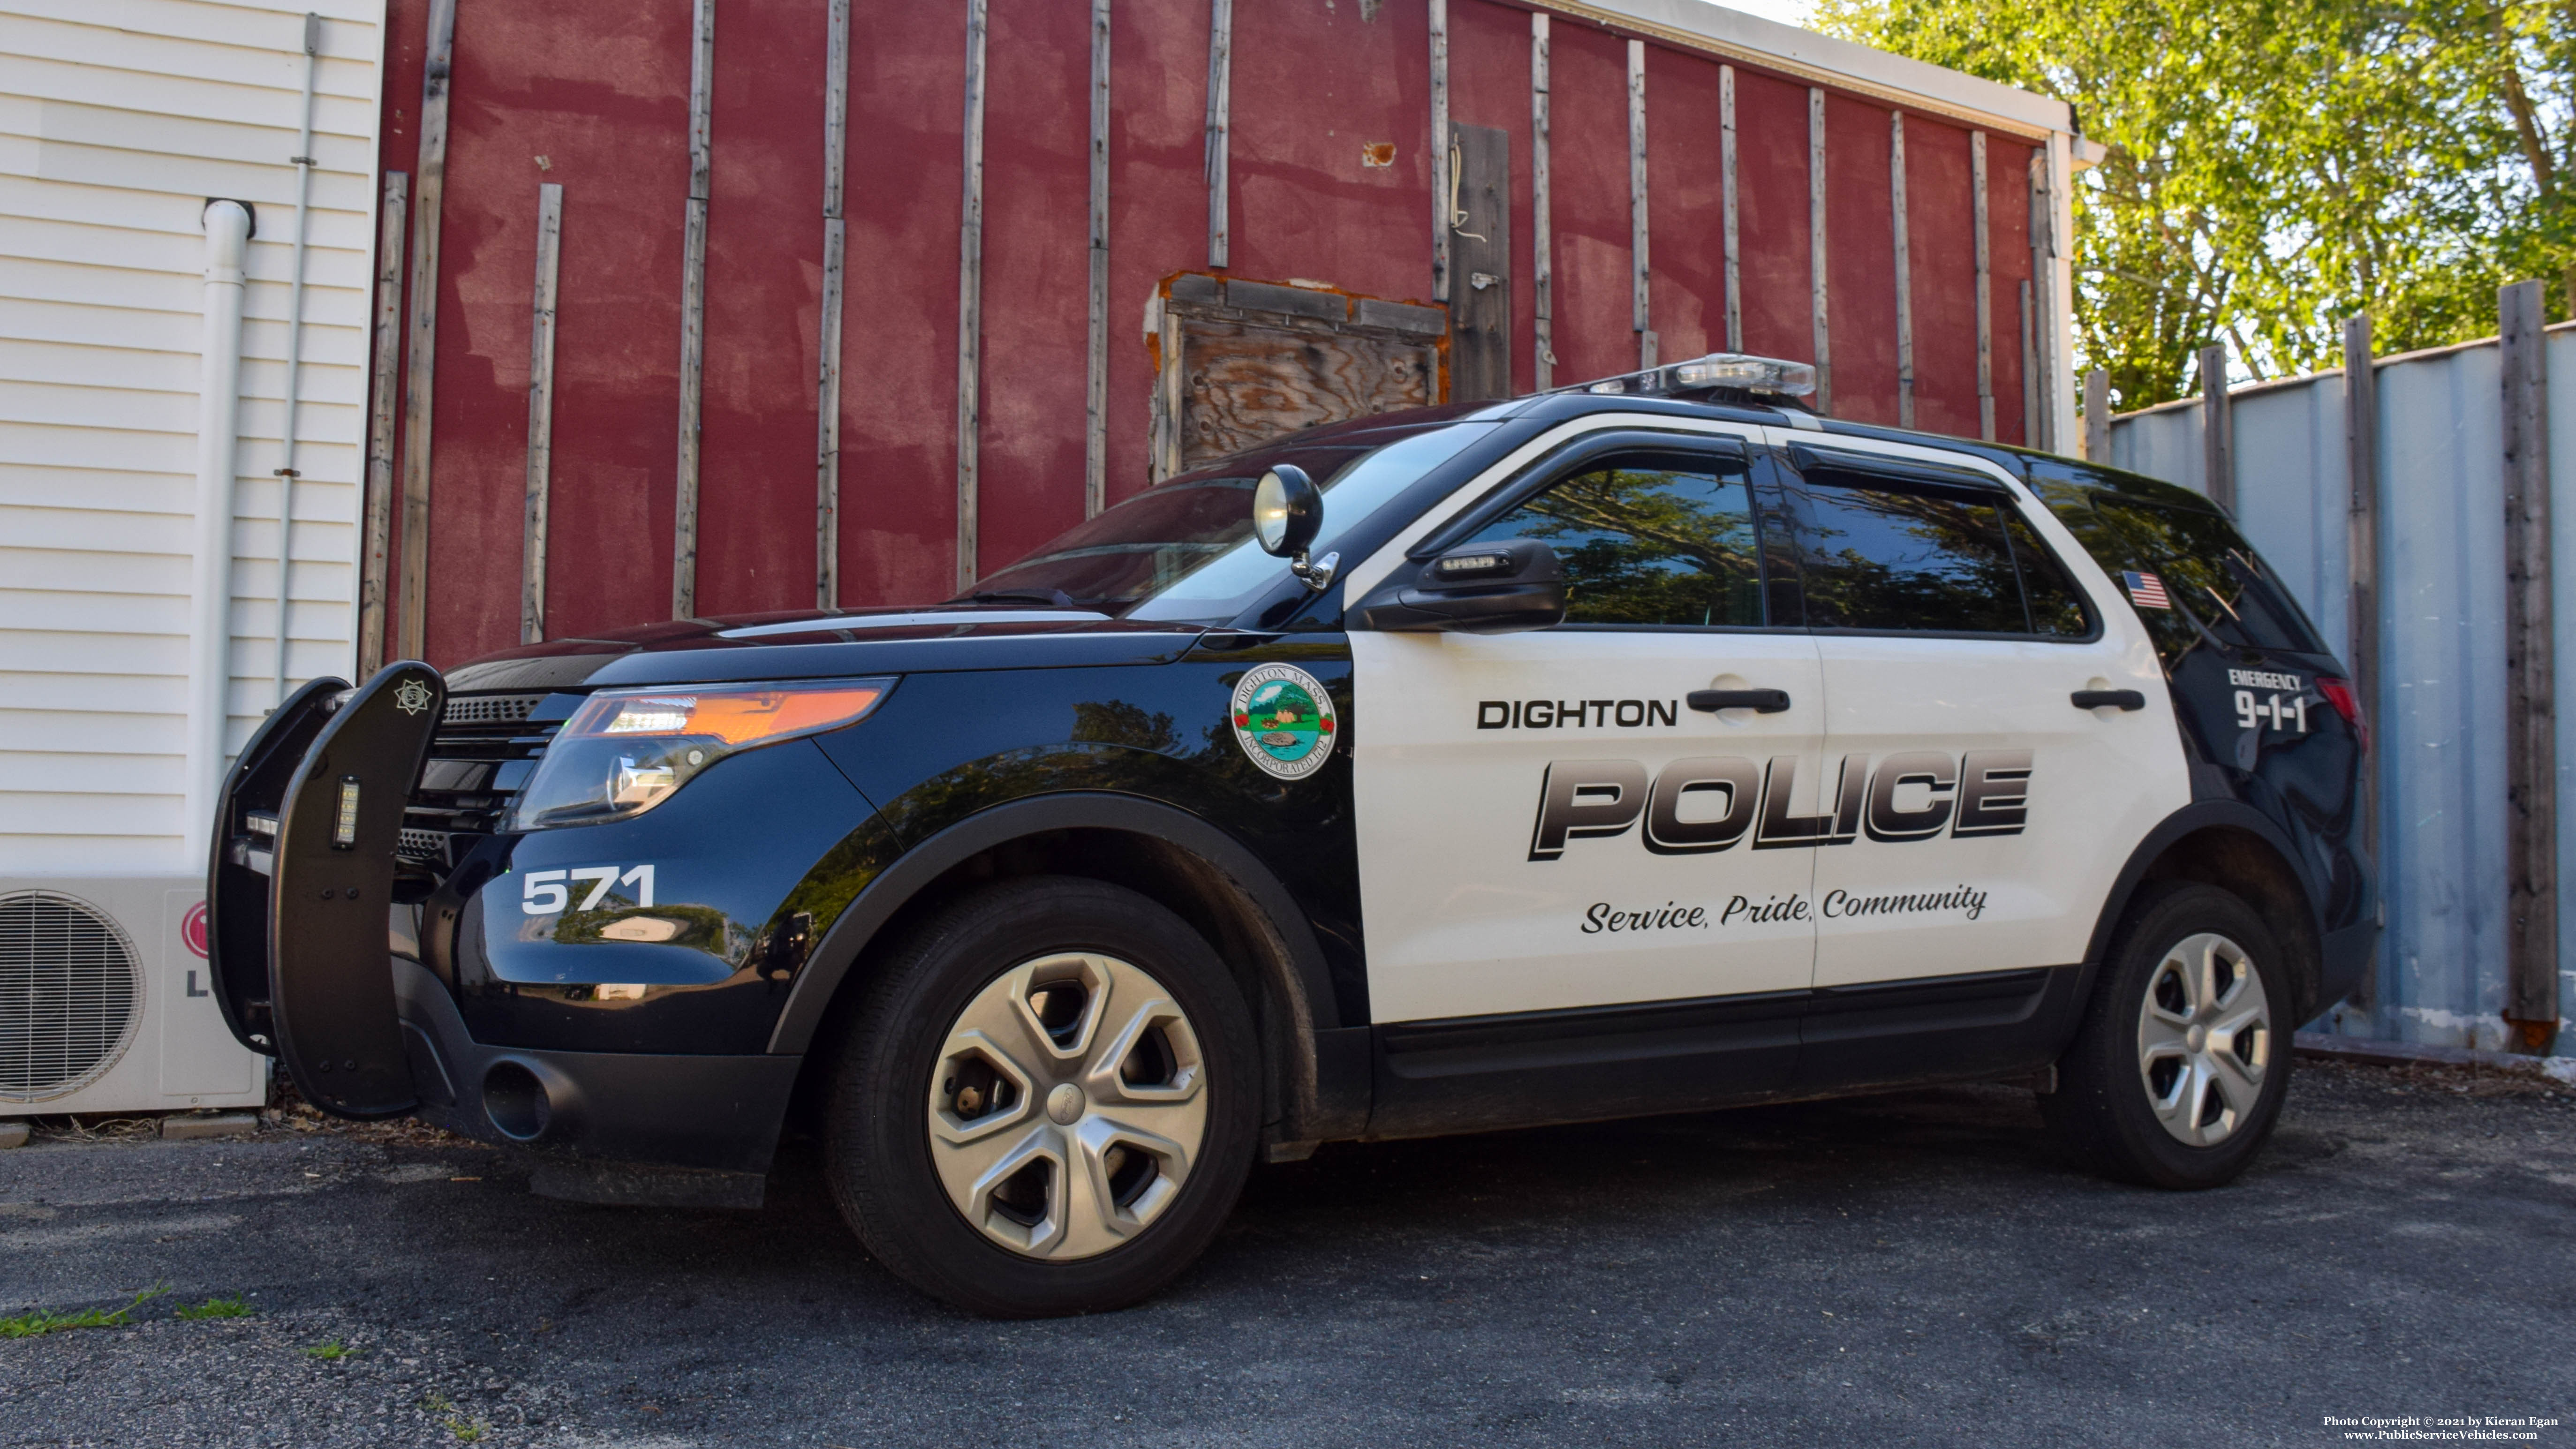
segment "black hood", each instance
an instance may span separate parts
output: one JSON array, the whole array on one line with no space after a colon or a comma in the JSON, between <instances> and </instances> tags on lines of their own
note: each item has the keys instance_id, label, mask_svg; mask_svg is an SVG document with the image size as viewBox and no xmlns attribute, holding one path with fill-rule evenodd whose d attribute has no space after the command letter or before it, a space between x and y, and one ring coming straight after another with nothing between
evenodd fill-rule
<instances>
[{"instance_id":1,"label":"black hood","mask_svg":"<svg viewBox=\"0 0 2576 1449\"><path fill-rule=\"evenodd\" d=\"M1199 624L1124 621L1077 608L1006 604L945 604L832 612L798 611L671 621L530 645L488 655L445 672L451 692L518 691L977 670L1166 663L1181 657L1204 630Z\"/></svg>"}]
</instances>

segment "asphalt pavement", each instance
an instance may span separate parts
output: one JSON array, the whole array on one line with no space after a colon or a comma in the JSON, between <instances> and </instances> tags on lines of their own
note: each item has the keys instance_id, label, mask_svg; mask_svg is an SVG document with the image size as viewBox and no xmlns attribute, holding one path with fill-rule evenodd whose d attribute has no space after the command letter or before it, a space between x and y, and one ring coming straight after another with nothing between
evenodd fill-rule
<instances>
[{"instance_id":1,"label":"asphalt pavement","mask_svg":"<svg viewBox=\"0 0 2576 1449\"><path fill-rule=\"evenodd\" d=\"M2104 1184L2058 1163L2026 1092L1994 1086L1436 1141L1328 1147L1309 1162L1260 1170L1226 1234L1174 1290L1140 1309L1082 1319L1004 1324L961 1317L892 1281L839 1224L810 1150L790 1145L756 1213L591 1207L530 1197L523 1164L451 1138L279 1128L227 1142L38 1142L0 1155L0 1316L115 1308L162 1284L119 1325L0 1339L0 1445L969 1446L2335 1444L2348 1432L2326 1419L2555 1419L2525 1443L2576 1444L2576 1094L2531 1084L2302 1062L2283 1128L2257 1168L2232 1189L2185 1196ZM240 1317L181 1317L220 1296L249 1308Z\"/></svg>"}]
</instances>

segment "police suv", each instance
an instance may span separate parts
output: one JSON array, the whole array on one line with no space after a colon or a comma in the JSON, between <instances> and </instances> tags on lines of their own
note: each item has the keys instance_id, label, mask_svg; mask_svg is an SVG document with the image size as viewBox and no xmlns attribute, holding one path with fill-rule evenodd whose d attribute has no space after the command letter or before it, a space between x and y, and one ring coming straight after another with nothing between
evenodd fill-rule
<instances>
[{"instance_id":1,"label":"police suv","mask_svg":"<svg viewBox=\"0 0 2576 1449\"><path fill-rule=\"evenodd\" d=\"M1804 365L1723 354L1542 396L1399 413L1301 433L1152 487L941 605L687 621L509 650L446 674L412 661L297 691L247 744L222 796L209 891L220 1002L244 1043L279 1057L314 1104L354 1118L405 1114L572 1163L649 1163L755 1191L787 1123L811 1127L847 1222L898 1275L971 1311L1019 1316L1110 1308L1155 1292L1211 1241L1256 1159L1293 1160L1329 1140L1398 1138L1980 1080L2028 1083L2069 1151L2108 1175L2169 1188L2214 1187L2240 1173L2279 1115L2295 1026L2350 990L2373 947L2377 902L2354 832L2367 731L2343 671L2271 572L2208 501L2161 483L2061 458L1814 417Z\"/></svg>"}]
</instances>

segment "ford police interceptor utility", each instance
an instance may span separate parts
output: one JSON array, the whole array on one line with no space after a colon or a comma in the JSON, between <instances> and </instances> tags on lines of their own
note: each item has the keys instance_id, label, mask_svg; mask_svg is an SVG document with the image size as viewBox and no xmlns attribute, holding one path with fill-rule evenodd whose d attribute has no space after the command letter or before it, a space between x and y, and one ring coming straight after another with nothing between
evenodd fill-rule
<instances>
[{"instance_id":1,"label":"ford police interceptor utility","mask_svg":"<svg viewBox=\"0 0 2576 1449\"><path fill-rule=\"evenodd\" d=\"M258 730L226 784L211 875L213 955L227 1020L320 1107L357 1118L410 1114L487 1141L756 1184L791 1119L819 1135L838 1206L872 1253L922 1289L986 1314L1055 1314L1131 1303L1179 1274L1217 1231L1255 1159L1293 1160L1319 1144L1669 1112L1963 1079L2027 1082L2070 1152L2111 1176L2176 1189L2227 1183L2266 1139L2288 1086L2292 1029L2349 990L2372 949L2377 902L2353 829L2367 733L2354 694L2309 622L2220 511L2182 489L2066 459L1813 417L1805 366L1721 355L1510 403L1438 407L1306 431L1151 488L937 606L678 622L515 649L446 674L415 662L304 687Z\"/></svg>"}]
</instances>

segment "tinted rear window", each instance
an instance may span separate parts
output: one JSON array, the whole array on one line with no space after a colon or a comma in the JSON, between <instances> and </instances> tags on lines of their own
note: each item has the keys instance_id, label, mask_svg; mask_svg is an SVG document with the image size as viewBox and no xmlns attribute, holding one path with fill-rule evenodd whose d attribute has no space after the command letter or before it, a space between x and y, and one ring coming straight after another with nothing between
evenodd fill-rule
<instances>
[{"instance_id":1,"label":"tinted rear window","mask_svg":"<svg viewBox=\"0 0 2576 1449\"><path fill-rule=\"evenodd\" d=\"M2225 647L2324 654L2328 650L2288 591L2226 518L2214 513L2091 492L2079 500L2070 489L2047 489L2052 508L2118 583L2126 570L2155 573L2173 607L2138 609L2169 663L2205 635Z\"/></svg>"},{"instance_id":2,"label":"tinted rear window","mask_svg":"<svg viewBox=\"0 0 2576 1449\"><path fill-rule=\"evenodd\" d=\"M1802 569L1810 628L2020 634L2029 632L2013 553L1997 501L1946 490L1839 486L1829 483L1809 486Z\"/></svg>"}]
</instances>

